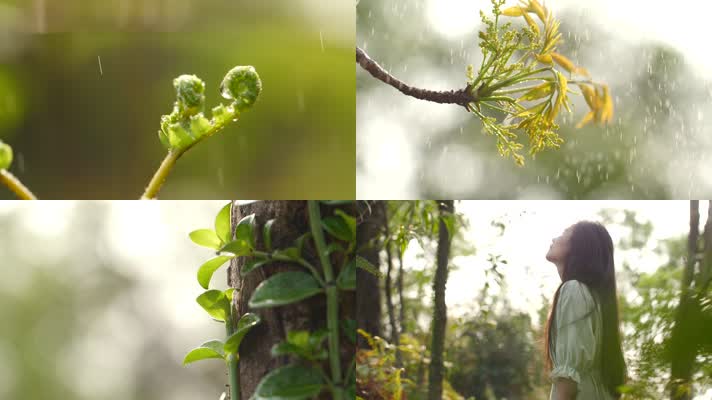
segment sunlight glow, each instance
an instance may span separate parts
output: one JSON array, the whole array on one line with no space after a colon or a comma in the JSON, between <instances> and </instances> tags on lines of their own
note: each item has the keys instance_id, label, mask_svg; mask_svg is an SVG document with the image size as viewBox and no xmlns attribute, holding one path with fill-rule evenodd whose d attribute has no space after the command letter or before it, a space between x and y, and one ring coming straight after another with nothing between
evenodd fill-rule
<instances>
[{"instance_id":1,"label":"sunlight glow","mask_svg":"<svg viewBox=\"0 0 712 400\"><path fill-rule=\"evenodd\" d=\"M465 0L429 0L427 4L427 15L429 23L436 31L447 38L456 38L472 32L479 26L480 22L479 11L482 7L483 3L481 1Z\"/></svg>"}]
</instances>

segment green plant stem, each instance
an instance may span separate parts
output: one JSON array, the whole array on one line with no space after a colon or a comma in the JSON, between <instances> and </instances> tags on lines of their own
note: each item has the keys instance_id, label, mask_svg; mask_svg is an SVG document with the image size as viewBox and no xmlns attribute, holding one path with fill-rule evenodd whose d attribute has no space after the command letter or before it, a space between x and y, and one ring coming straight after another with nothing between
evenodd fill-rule
<instances>
[{"instance_id":1,"label":"green plant stem","mask_svg":"<svg viewBox=\"0 0 712 400\"><path fill-rule=\"evenodd\" d=\"M493 85L485 88L487 93L481 93L484 95L491 93L498 89L502 87L509 86L529 80L543 79L543 77L539 77L529 78L537 74L548 71L552 71L552 67L545 67L529 72L522 73L514 76L510 78Z\"/></svg>"},{"instance_id":2,"label":"green plant stem","mask_svg":"<svg viewBox=\"0 0 712 400\"><path fill-rule=\"evenodd\" d=\"M261 257L267 259L271 259L279 261L296 263L306 268L311 272L314 277L322 286L326 286L324 279L320 276L315 266L310 263L303 258L295 259L285 256L277 254L264 252L260 251L254 251L252 256Z\"/></svg>"},{"instance_id":3,"label":"green plant stem","mask_svg":"<svg viewBox=\"0 0 712 400\"><path fill-rule=\"evenodd\" d=\"M343 391L341 389L342 378L341 373L338 322L338 290L334 278L333 270L326 249L327 247L324 238L319 206L319 202L310 200L308 204L309 217L312 234L324 273L324 276L327 283L326 287L327 307L327 326L329 334L328 338L330 363L332 379L337 389L333 391L334 400L341 400Z\"/></svg>"},{"instance_id":4,"label":"green plant stem","mask_svg":"<svg viewBox=\"0 0 712 400\"><path fill-rule=\"evenodd\" d=\"M162 186L170 172L173 168L180 157L186 150L170 150L167 155L154 175L141 198L143 200L155 199Z\"/></svg>"},{"instance_id":5,"label":"green plant stem","mask_svg":"<svg viewBox=\"0 0 712 400\"><path fill-rule=\"evenodd\" d=\"M4 169L0 169L0 181L6 186L13 192L22 200L37 200L36 196L24 185L21 182L21 181L8 171Z\"/></svg>"},{"instance_id":6,"label":"green plant stem","mask_svg":"<svg viewBox=\"0 0 712 400\"><path fill-rule=\"evenodd\" d=\"M229 390L230 400L240 400L240 387L239 364L239 358L234 354L230 354L227 361L228 367ZM230 314L225 322L227 335L228 339L234 332L234 308L231 302L230 309Z\"/></svg>"}]
</instances>

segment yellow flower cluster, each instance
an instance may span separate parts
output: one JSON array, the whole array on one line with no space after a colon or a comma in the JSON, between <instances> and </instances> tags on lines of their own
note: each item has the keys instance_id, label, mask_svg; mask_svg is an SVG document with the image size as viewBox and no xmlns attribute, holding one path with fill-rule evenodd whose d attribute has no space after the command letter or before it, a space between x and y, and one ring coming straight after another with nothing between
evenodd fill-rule
<instances>
[{"instance_id":1,"label":"yellow flower cluster","mask_svg":"<svg viewBox=\"0 0 712 400\"><path fill-rule=\"evenodd\" d=\"M565 56L556 52L556 46L561 40L561 34L558 30L560 22L554 18L552 13L548 10L537 0L520 0L520 5L504 9L501 15L513 17L523 17L527 24L541 41L540 51L532 55L538 62L545 65L557 65L571 74L590 78L590 74L585 68L577 66ZM591 82L589 83L577 83L591 111L577 124L577 129L592 121L601 124L611 123L613 115L613 104L608 86ZM567 97L568 85L568 79L558 71L555 71L558 96L553 106L543 105L538 105L524 111L520 116L534 115L530 111L535 110L545 113L552 124L562 105L570 112L569 102ZM522 95L517 101L530 101L539 99L550 95L554 89L555 82L547 82ZM543 37L538 25L529 14L534 13L544 25L544 32Z\"/></svg>"}]
</instances>

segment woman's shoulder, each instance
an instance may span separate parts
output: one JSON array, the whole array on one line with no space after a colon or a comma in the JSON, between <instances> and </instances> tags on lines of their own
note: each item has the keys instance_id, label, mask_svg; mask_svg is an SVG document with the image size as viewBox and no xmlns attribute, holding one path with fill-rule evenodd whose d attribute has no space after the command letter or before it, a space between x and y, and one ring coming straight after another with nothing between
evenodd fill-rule
<instances>
[{"instance_id":1,"label":"woman's shoulder","mask_svg":"<svg viewBox=\"0 0 712 400\"><path fill-rule=\"evenodd\" d=\"M563 283L560 288L558 305L561 309L565 310L564 314L568 314L569 317L578 318L582 317L591 312L595 308L595 303L591 291L587 285L582 282L575 280L570 280Z\"/></svg>"}]
</instances>

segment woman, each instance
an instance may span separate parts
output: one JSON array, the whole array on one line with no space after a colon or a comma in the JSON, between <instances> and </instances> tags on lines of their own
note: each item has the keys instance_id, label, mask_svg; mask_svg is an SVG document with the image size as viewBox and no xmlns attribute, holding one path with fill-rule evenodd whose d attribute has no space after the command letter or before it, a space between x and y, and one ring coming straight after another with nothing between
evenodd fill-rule
<instances>
[{"instance_id":1,"label":"woman","mask_svg":"<svg viewBox=\"0 0 712 400\"><path fill-rule=\"evenodd\" d=\"M550 400L607 400L620 398L617 388L625 382L625 364L622 353L619 330L614 261L612 240L605 227L598 223L583 221L573 225L564 231L562 235L554 239L546 256L547 260L555 264L562 281L554 296L552 308L548 320L545 339L547 360L551 371L552 385Z\"/></svg>"}]
</instances>

